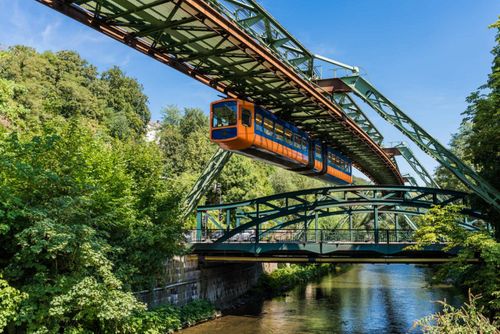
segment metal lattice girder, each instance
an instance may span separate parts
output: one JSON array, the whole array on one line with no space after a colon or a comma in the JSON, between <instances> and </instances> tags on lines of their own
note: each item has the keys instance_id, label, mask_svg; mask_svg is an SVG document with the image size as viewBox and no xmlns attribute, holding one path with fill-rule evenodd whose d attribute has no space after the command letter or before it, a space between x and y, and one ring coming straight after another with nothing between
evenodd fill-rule
<instances>
[{"instance_id":1,"label":"metal lattice girder","mask_svg":"<svg viewBox=\"0 0 500 334\"><path fill-rule=\"evenodd\" d=\"M377 144L381 145L383 141L383 137L379 130L375 126L362 111L352 98L346 93L333 93L332 97L335 103L339 105L345 113L348 116L360 126Z\"/></svg>"},{"instance_id":2,"label":"metal lattice girder","mask_svg":"<svg viewBox=\"0 0 500 334\"><path fill-rule=\"evenodd\" d=\"M208 0L232 20L238 23L249 35L258 40L279 55L281 59L293 67L302 75L307 79L311 79L315 76L313 63L314 57L312 53L308 50L284 28L263 8L255 0Z\"/></svg>"},{"instance_id":3,"label":"metal lattice girder","mask_svg":"<svg viewBox=\"0 0 500 334\"><path fill-rule=\"evenodd\" d=\"M469 195L462 192L430 188L394 186L345 186L310 189L269 196L241 202L216 205L202 206L197 208L198 218L201 223L204 215L209 215L211 211L223 211L226 218L228 217L227 226L237 226L221 238L221 242L233 236L250 228L257 228L257 235L268 229L284 228L291 225L306 223L315 219L338 215L346 215L375 212L375 216L384 213L398 214L411 216L425 214L433 205L464 204ZM483 217L482 214L469 208L464 208L461 213L474 217ZM230 220L238 216L238 225Z\"/></svg>"},{"instance_id":4,"label":"metal lattice girder","mask_svg":"<svg viewBox=\"0 0 500 334\"><path fill-rule=\"evenodd\" d=\"M397 128L414 142L425 152L435 159L454 174L458 178L470 189L496 210L500 212L500 193L473 170L447 149L409 117L399 108L378 91L373 85L360 76L351 76L340 79L351 88L353 92L366 102L386 120Z\"/></svg>"},{"instance_id":5,"label":"metal lattice girder","mask_svg":"<svg viewBox=\"0 0 500 334\"><path fill-rule=\"evenodd\" d=\"M206 193L209 189L214 180L218 177L226 163L230 158L233 152L218 149L209 161L189 194L187 196L184 202L183 208L183 212L182 216L184 220L194 209L198 204L200 200Z\"/></svg>"},{"instance_id":6,"label":"metal lattice girder","mask_svg":"<svg viewBox=\"0 0 500 334\"><path fill-rule=\"evenodd\" d=\"M410 149L405 143L401 142L396 145L392 148L396 148L424 183L425 187L437 188L441 188L435 181L431 175L420 162L413 153L411 149Z\"/></svg>"},{"instance_id":7,"label":"metal lattice girder","mask_svg":"<svg viewBox=\"0 0 500 334\"><path fill-rule=\"evenodd\" d=\"M417 183L415 178L409 174L404 174L403 177L405 181L406 182L411 186L418 186L418 183Z\"/></svg>"},{"instance_id":8,"label":"metal lattice girder","mask_svg":"<svg viewBox=\"0 0 500 334\"><path fill-rule=\"evenodd\" d=\"M49 7L59 11L92 28L229 96L244 99L262 106L307 132L314 138L324 141L333 148L341 151L353 161L354 166L378 184L404 184L399 171L384 150L322 92L315 82L316 76L311 74L313 56L266 12L252 0L168 0L162 1L128 0L82 1L60 0L36 0ZM319 113L323 115L319 120L311 116Z\"/></svg>"}]
</instances>

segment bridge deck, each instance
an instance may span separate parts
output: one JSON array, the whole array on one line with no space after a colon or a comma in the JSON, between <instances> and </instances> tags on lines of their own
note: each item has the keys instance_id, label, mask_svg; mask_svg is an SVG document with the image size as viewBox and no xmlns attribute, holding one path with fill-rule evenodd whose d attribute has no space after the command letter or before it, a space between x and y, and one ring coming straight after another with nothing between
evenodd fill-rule
<instances>
[{"instance_id":1,"label":"bridge deck","mask_svg":"<svg viewBox=\"0 0 500 334\"><path fill-rule=\"evenodd\" d=\"M310 242L306 243L286 242L250 243L246 242L238 243L208 243L192 243L191 248L191 253L199 256L201 261L218 262L274 262L297 263L445 263L453 260L458 250L443 251L445 244L438 244L426 247L421 250L404 250L411 243L392 243L378 244L370 243L326 242L322 243Z\"/></svg>"},{"instance_id":2,"label":"bridge deck","mask_svg":"<svg viewBox=\"0 0 500 334\"><path fill-rule=\"evenodd\" d=\"M37 0L91 27L232 97L243 98L263 106L307 131L314 137L321 138L350 157L354 162L355 166L378 184L403 184L403 180L394 163L381 147L352 120L343 113L340 108L324 95L322 89L313 82L313 73L305 74L299 67L308 61L306 56L285 60L266 43L247 34L244 29L243 20L237 22L223 11L217 1L201 0L167 1L110 0L106 1ZM273 46L278 44L290 54L296 52L291 44L294 38L289 36L281 40L272 41ZM245 19L247 27L257 17Z\"/></svg>"}]
</instances>

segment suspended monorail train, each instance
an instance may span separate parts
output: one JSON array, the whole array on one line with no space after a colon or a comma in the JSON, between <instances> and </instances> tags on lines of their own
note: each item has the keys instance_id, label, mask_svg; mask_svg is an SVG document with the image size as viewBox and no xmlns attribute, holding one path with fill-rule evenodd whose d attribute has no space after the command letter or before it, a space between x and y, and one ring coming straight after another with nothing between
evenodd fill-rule
<instances>
[{"instance_id":1,"label":"suspended monorail train","mask_svg":"<svg viewBox=\"0 0 500 334\"><path fill-rule=\"evenodd\" d=\"M238 99L223 99L212 103L210 111L210 140L216 143L223 149L228 150L254 158L259 159L308 176L322 179L328 182L339 184L352 184L352 164L350 160L339 152L316 140L311 139L307 133L299 129L291 123L281 120L272 113L253 103Z\"/></svg>"}]
</instances>

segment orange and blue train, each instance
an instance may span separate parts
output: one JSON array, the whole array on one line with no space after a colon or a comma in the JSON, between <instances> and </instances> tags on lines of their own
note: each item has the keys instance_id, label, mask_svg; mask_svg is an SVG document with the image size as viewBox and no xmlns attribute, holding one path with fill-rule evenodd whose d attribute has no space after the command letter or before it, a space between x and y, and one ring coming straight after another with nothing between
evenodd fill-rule
<instances>
[{"instance_id":1,"label":"orange and blue train","mask_svg":"<svg viewBox=\"0 0 500 334\"><path fill-rule=\"evenodd\" d=\"M352 161L339 152L319 141L311 139L309 135L292 124L280 119L272 113L253 103L239 99L224 99L211 103L210 114L210 139L224 149L265 161L296 172L312 177L319 178L328 182L339 184L352 184Z\"/></svg>"}]
</instances>

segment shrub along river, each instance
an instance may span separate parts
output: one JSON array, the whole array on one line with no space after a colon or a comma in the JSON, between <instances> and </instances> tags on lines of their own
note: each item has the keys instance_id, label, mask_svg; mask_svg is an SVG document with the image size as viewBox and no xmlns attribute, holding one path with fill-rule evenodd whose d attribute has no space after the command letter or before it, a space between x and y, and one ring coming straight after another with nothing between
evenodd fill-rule
<instances>
[{"instance_id":1,"label":"shrub along river","mask_svg":"<svg viewBox=\"0 0 500 334\"><path fill-rule=\"evenodd\" d=\"M429 269L421 266L398 264L367 264L352 266L348 271L323 277L320 281L297 287L284 295L270 300L256 302L230 312L221 318L181 331L182 334L208 334L212 333L229 334L322 333L409 333L415 320L440 310L440 306L435 301L445 299L452 305L460 305L463 301L463 296L458 290L448 286L429 286L426 278L429 274Z\"/></svg>"}]
</instances>

